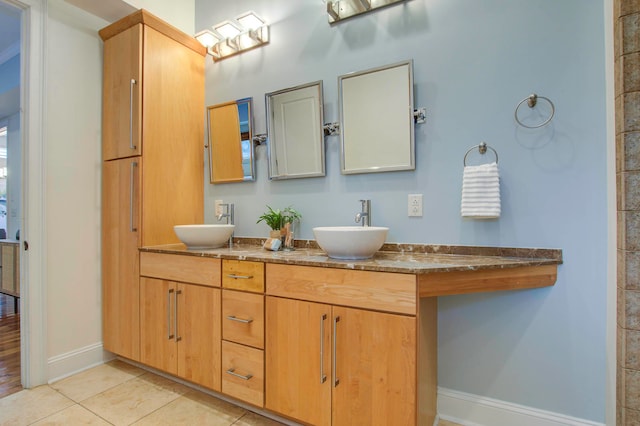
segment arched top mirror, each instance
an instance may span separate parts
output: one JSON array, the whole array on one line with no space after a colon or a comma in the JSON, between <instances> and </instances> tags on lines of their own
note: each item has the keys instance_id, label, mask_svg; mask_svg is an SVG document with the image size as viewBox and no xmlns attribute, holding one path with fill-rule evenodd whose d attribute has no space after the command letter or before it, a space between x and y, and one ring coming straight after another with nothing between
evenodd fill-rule
<instances>
[{"instance_id":1,"label":"arched top mirror","mask_svg":"<svg viewBox=\"0 0 640 426\"><path fill-rule=\"evenodd\" d=\"M412 60L340 76L338 80L339 86L341 126L341 170L343 174L367 173L406 170L415 170L413 83Z\"/></svg>"},{"instance_id":2,"label":"arched top mirror","mask_svg":"<svg viewBox=\"0 0 640 426\"><path fill-rule=\"evenodd\" d=\"M269 176L273 180L325 176L324 140L323 119L323 98L322 81L310 83L266 94L265 98L267 115L268 137Z\"/></svg>"},{"instance_id":3,"label":"arched top mirror","mask_svg":"<svg viewBox=\"0 0 640 426\"><path fill-rule=\"evenodd\" d=\"M220 183L251 181L255 180L255 169L254 148L252 140L252 126L253 118L252 97L215 105L208 107L208 118L210 182L215 184Z\"/></svg>"}]
</instances>

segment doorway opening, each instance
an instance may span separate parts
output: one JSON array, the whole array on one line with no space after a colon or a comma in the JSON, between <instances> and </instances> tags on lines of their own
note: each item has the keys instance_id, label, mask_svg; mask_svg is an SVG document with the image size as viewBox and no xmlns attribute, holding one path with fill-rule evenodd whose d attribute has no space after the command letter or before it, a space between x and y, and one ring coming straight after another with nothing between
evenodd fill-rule
<instances>
[{"instance_id":1,"label":"doorway opening","mask_svg":"<svg viewBox=\"0 0 640 426\"><path fill-rule=\"evenodd\" d=\"M21 223L22 165L22 115L20 102L22 67L21 53L22 37L22 9L0 0L0 345L3 349L0 353L0 397L22 390L20 320L20 250L18 240Z\"/></svg>"}]
</instances>

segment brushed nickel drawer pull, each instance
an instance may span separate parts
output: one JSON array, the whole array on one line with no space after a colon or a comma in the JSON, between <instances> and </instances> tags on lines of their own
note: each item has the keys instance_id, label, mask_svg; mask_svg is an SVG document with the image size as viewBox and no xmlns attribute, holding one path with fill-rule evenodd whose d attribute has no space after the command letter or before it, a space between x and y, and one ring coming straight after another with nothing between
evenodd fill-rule
<instances>
[{"instance_id":1,"label":"brushed nickel drawer pull","mask_svg":"<svg viewBox=\"0 0 640 426\"><path fill-rule=\"evenodd\" d=\"M174 307L175 311L174 315L174 324L175 340L176 342L181 341L181 337L179 336L178 329L179 324L178 323L178 295L182 294L182 290L176 290L175 295L175 299Z\"/></svg>"},{"instance_id":2,"label":"brushed nickel drawer pull","mask_svg":"<svg viewBox=\"0 0 640 426\"><path fill-rule=\"evenodd\" d=\"M135 79L131 79L130 82L130 106L129 117L130 121L129 126L129 137L130 147L128 147L132 150L136 150L136 146L133 143L133 105L134 87L137 83Z\"/></svg>"},{"instance_id":3,"label":"brushed nickel drawer pull","mask_svg":"<svg viewBox=\"0 0 640 426\"><path fill-rule=\"evenodd\" d=\"M244 275L228 274L227 277L235 279L251 279L254 277L251 275Z\"/></svg>"},{"instance_id":4,"label":"brushed nickel drawer pull","mask_svg":"<svg viewBox=\"0 0 640 426\"><path fill-rule=\"evenodd\" d=\"M130 207L129 216L130 224L130 232L137 232L137 228L134 223L134 202L135 198L134 193L135 185L134 187L136 174L134 169L139 165L135 161L130 164Z\"/></svg>"},{"instance_id":5,"label":"brushed nickel drawer pull","mask_svg":"<svg viewBox=\"0 0 640 426\"><path fill-rule=\"evenodd\" d=\"M320 382L321 384L325 382L327 378L324 372L324 322L327 318L327 314L322 314L320 321Z\"/></svg>"},{"instance_id":6,"label":"brushed nickel drawer pull","mask_svg":"<svg viewBox=\"0 0 640 426\"><path fill-rule=\"evenodd\" d=\"M242 374L235 373L235 368L231 368L231 369L226 370L226 373L239 378L243 380L250 380L253 376L252 374L244 375L240 375Z\"/></svg>"},{"instance_id":7,"label":"brushed nickel drawer pull","mask_svg":"<svg viewBox=\"0 0 640 426\"><path fill-rule=\"evenodd\" d=\"M340 320L340 316L334 317L333 330L333 361L332 359L333 367L333 387L337 387L339 383L339 379L337 376L337 327Z\"/></svg>"},{"instance_id":8,"label":"brushed nickel drawer pull","mask_svg":"<svg viewBox=\"0 0 640 426\"><path fill-rule=\"evenodd\" d=\"M229 321L230 320L246 324L252 323L253 321L253 319L244 319L236 317L232 315L230 315L226 317Z\"/></svg>"},{"instance_id":9,"label":"brushed nickel drawer pull","mask_svg":"<svg viewBox=\"0 0 640 426\"><path fill-rule=\"evenodd\" d=\"M167 321L167 339L169 340L173 339L174 335L171 332L171 295L174 291L173 289L169 289L167 293L167 315L166 313Z\"/></svg>"}]
</instances>

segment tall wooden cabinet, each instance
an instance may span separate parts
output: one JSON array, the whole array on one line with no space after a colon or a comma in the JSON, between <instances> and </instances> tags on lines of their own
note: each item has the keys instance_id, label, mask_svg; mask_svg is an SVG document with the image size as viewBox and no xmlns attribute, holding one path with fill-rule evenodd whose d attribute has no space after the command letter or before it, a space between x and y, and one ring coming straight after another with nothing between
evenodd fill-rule
<instances>
[{"instance_id":1,"label":"tall wooden cabinet","mask_svg":"<svg viewBox=\"0 0 640 426\"><path fill-rule=\"evenodd\" d=\"M204 48L194 39L143 10L141 10L101 30L100 35L104 41L103 109L103 211L102 224L103 340L105 349L134 360L140 360L139 307L139 260L138 247L179 242L173 231L175 224L197 224L203 222L204 165Z\"/></svg>"}]
</instances>

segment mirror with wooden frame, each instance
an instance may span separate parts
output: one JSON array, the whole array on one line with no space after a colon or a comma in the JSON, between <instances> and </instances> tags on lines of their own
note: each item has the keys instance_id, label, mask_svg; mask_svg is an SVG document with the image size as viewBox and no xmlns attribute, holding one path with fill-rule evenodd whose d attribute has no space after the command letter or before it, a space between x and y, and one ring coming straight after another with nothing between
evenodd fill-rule
<instances>
[{"instance_id":1,"label":"mirror with wooden frame","mask_svg":"<svg viewBox=\"0 0 640 426\"><path fill-rule=\"evenodd\" d=\"M210 183L216 183L255 181L255 164L252 128L253 115L252 98L245 98L240 100L214 105L208 107L208 118Z\"/></svg>"}]
</instances>

